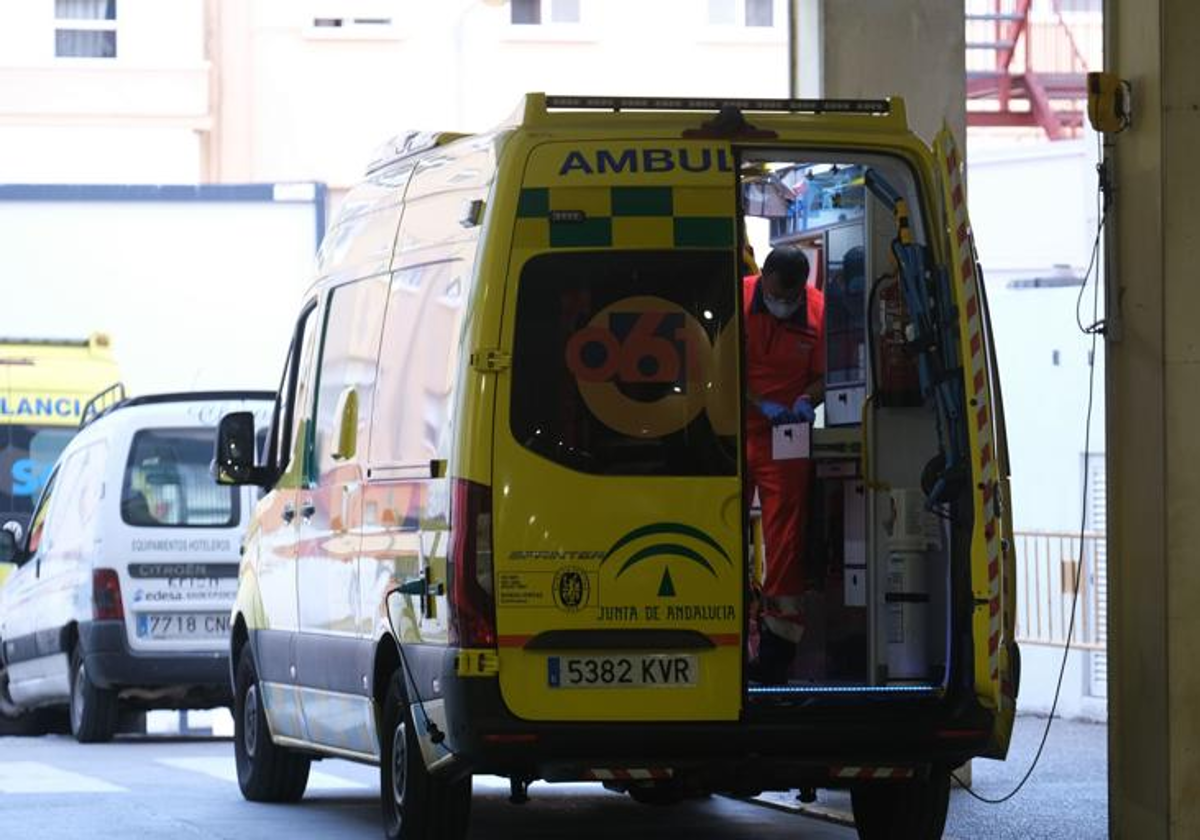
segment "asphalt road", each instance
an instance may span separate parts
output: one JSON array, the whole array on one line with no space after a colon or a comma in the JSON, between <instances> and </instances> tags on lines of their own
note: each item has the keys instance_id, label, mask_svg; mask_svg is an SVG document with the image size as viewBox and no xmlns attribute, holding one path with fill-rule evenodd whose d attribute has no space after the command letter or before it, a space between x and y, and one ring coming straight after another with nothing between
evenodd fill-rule
<instances>
[{"instance_id":1,"label":"asphalt road","mask_svg":"<svg viewBox=\"0 0 1200 840\"><path fill-rule=\"evenodd\" d=\"M62 735L37 738L0 738L0 835L4 840L102 837L236 840L288 837L331 838L380 836L376 769L334 759L315 764L305 800L297 805L264 805L245 802L237 789L230 742L223 738L185 738L169 735L124 737L108 745L82 745ZM507 781L482 776L475 780L471 838L569 838L576 840L703 838L714 840L729 838L820 840L857 837L850 825L848 794L823 790L808 813L819 813L831 823L800 814L794 793L770 795L775 809L717 797L666 808L644 806L595 785L534 783L526 806L509 805ZM1019 794L999 805L981 803L962 790L954 789L945 834L946 840L1026 840L1096 840L1107 836L1107 727L1084 722L1056 720L1037 768ZM1019 716L1007 762L977 760L973 765L973 789L979 794L994 799L1010 792L1028 768L1046 725L1045 717Z\"/></svg>"},{"instance_id":2,"label":"asphalt road","mask_svg":"<svg viewBox=\"0 0 1200 840\"><path fill-rule=\"evenodd\" d=\"M1100 840L1107 837L1107 726L1086 721L1054 719L1044 749L1025 785L1014 795L1006 799L1030 769L1048 720L1042 716L1018 715L1008 756L1003 762L977 758L972 764L972 792L953 787L944 836L945 840ZM800 805L793 794L773 793L763 795L779 807L817 813L846 825L852 824L849 796L845 791L820 790L817 802L810 806ZM981 802L971 792L982 798L1005 801L998 803Z\"/></svg>"},{"instance_id":3,"label":"asphalt road","mask_svg":"<svg viewBox=\"0 0 1200 840\"><path fill-rule=\"evenodd\" d=\"M125 737L105 745L83 745L60 735L37 738L0 738L0 836L8 840L53 840L82 837L247 840L288 837L340 838L381 836L376 769L338 760L315 763L305 799L297 805L264 805L243 801L236 784L231 743L225 739L160 736ZM716 797L667 808L645 806L593 784L552 785L541 783L530 787L531 802L521 806L509 805L506 781L483 776L475 780L470 838L506 838L593 840L685 839L840 840L857 837L853 829L749 803Z\"/></svg>"}]
</instances>

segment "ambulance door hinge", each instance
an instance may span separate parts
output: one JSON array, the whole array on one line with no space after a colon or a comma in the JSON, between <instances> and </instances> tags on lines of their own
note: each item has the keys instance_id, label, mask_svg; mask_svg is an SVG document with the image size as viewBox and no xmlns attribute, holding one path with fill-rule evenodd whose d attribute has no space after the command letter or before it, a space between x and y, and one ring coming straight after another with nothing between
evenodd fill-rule
<instances>
[{"instance_id":1,"label":"ambulance door hinge","mask_svg":"<svg viewBox=\"0 0 1200 840\"><path fill-rule=\"evenodd\" d=\"M471 368L484 373L496 373L511 368L512 358L511 353L496 349L486 348L472 352L470 358Z\"/></svg>"}]
</instances>

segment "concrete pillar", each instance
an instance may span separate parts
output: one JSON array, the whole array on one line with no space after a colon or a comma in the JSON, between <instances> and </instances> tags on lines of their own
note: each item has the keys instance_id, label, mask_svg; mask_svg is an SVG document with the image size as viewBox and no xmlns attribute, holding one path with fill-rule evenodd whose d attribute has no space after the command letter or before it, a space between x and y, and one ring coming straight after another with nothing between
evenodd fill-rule
<instances>
[{"instance_id":1,"label":"concrete pillar","mask_svg":"<svg viewBox=\"0 0 1200 840\"><path fill-rule=\"evenodd\" d=\"M1136 4L1107 0L1108 68L1133 83L1133 126L1112 139L1108 155L1115 169L1115 204L1108 224L1116 320L1108 344L1108 434L1110 649L1110 835L1115 838L1192 838L1200 836L1200 667L1195 656L1200 640L1200 443L1197 427L1200 409L1200 276L1200 172L1194 153L1200 145L1200 5L1193 0L1142 0Z\"/></svg>"},{"instance_id":2,"label":"concrete pillar","mask_svg":"<svg viewBox=\"0 0 1200 840\"><path fill-rule=\"evenodd\" d=\"M821 2L823 97L875 98L890 95L905 96L911 129L930 142L945 120L949 122L960 145L965 147L965 14L962 0L872 0L868 3L828 0Z\"/></svg>"}]
</instances>

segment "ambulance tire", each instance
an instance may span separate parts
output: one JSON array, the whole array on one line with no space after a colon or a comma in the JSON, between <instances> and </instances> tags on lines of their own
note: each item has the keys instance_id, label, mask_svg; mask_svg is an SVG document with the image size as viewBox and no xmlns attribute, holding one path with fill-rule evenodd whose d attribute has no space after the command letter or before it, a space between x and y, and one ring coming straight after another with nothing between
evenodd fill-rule
<instances>
[{"instance_id":1,"label":"ambulance tire","mask_svg":"<svg viewBox=\"0 0 1200 840\"><path fill-rule=\"evenodd\" d=\"M76 644L71 662L71 692L69 704L69 716L71 733L79 743L102 743L111 741L117 729L118 711L118 700L115 690L101 688L93 683L87 671L81 646Z\"/></svg>"},{"instance_id":2,"label":"ambulance tire","mask_svg":"<svg viewBox=\"0 0 1200 840\"><path fill-rule=\"evenodd\" d=\"M235 760L239 786L245 799L250 801L281 803L299 801L303 796L308 781L311 759L275 744L271 739L252 653L247 644L240 654L235 676L234 731Z\"/></svg>"},{"instance_id":3,"label":"ambulance tire","mask_svg":"<svg viewBox=\"0 0 1200 840\"><path fill-rule=\"evenodd\" d=\"M950 799L950 772L943 768L935 768L927 779L865 782L851 789L852 808L859 840L937 840L942 837Z\"/></svg>"},{"instance_id":4,"label":"ambulance tire","mask_svg":"<svg viewBox=\"0 0 1200 840\"><path fill-rule=\"evenodd\" d=\"M389 683L384 710L381 751L381 798L385 835L390 840L461 840L466 837L469 821L471 794L471 776L451 782L429 773L424 762L403 683L403 673L397 669Z\"/></svg>"}]
</instances>

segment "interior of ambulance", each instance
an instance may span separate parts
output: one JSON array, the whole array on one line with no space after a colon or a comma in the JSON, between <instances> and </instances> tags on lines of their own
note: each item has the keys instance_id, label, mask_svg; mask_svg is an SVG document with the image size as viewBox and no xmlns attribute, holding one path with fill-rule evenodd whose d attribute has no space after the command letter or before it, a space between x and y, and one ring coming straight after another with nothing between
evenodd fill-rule
<instances>
[{"instance_id":1,"label":"interior of ambulance","mask_svg":"<svg viewBox=\"0 0 1200 840\"><path fill-rule=\"evenodd\" d=\"M801 508L800 591L793 592L800 630L773 677L763 678L754 668L771 653L763 635L780 636L771 630L772 592L764 592L765 569L774 531L750 463L745 502L751 536L751 578L747 624L748 700L752 705L841 700L886 693L935 694L947 683L951 651L952 517L961 484L953 481L963 454L954 421L960 397L937 391L938 355L957 351L927 341L924 353L919 349L928 312L912 316L914 308L949 306L949 290L925 248L927 224L915 174L902 159L883 155L743 149L738 156L742 275L754 278L774 248L800 248L809 262L808 284L823 294L824 395L799 450L780 445L784 422L772 426L771 458L810 457L806 492L778 503ZM913 299L911 293L931 281L947 294ZM754 434L750 418L759 411L751 394L743 408L748 438ZM744 318L744 342L752 342L753 316ZM948 371L959 364L944 355Z\"/></svg>"}]
</instances>

